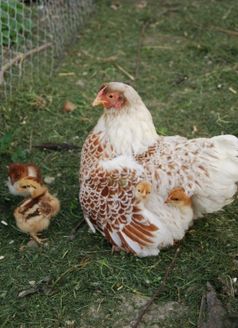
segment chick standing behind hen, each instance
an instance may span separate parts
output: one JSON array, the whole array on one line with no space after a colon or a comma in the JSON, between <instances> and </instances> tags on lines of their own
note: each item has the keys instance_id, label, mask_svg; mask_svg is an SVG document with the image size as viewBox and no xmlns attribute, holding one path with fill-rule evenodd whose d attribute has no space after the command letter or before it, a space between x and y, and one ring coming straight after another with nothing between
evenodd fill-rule
<instances>
[{"instance_id":1,"label":"chick standing behind hen","mask_svg":"<svg viewBox=\"0 0 238 328\"><path fill-rule=\"evenodd\" d=\"M14 195L26 197L26 196L30 196L27 190L24 190L20 192L18 188L18 183L20 179L28 177L32 178L36 181L38 181L41 185L42 183L42 179L40 169L34 164L24 163L26 164L18 163L12 163L8 165L8 178L7 185L10 193Z\"/></svg>"}]
</instances>

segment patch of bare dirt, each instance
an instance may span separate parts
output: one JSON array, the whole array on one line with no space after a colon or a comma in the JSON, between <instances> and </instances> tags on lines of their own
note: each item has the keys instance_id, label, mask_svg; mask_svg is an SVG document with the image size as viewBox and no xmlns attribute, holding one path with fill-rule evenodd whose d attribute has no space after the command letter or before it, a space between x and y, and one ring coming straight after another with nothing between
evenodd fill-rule
<instances>
[{"instance_id":1,"label":"patch of bare dirt","mask_svg":"<svg viewBox=\"0 0 238 328\"><path fill-rule=\"evenodd\" d=\"M148 301L148 297L142 295L132 294L127 294L114 300L113 308L108 309L108 305L104 304L103 299L101 301L99 300L88 309L85 312L82 317L80 328L90 328L95 327L95 321L98 327L131 328L131 324L137 317L139 312L144 304ZM175 301L171 301L166 303L152 304L149 310L145 315L140 325L140 328L162 328L161 323L166 320L171 318L175 319L181 317L187 309L187 307Z\"/></svg>"}]
</instances>

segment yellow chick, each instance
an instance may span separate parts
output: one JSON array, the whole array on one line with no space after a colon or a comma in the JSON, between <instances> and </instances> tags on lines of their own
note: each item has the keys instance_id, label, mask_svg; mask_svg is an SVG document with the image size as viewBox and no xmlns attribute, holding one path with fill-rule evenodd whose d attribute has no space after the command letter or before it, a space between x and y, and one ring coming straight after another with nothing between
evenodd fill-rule
<instances>
[{"instance_id":1,"label":"yellow chick","mask_svg":"<svg viewBox=\"0 0 238 328\"><path fill-rule=\"evenodd\" d=\"M49 193L47 187L41 184L35 180L27 177L18 181L17 192L22 193L25 191L31 195L25 200L15 209L14 214L16 224L21 231L28 234L40 245L42 244L45 239L40 239L38 236L39 233L47 229L50 223L51 218L59 212L60 208L60 203L58 199Z\"/></svg>"},{"instance_id":2,"label":"yellow chick","mask_svg":"<svg viewBox=\"0 0 238 328\"><path fill-rule=\"evenodd\" d=\"M170 191L165 203L170 204L174 206L179 207L180 209L184 207L191 207L192 205L192 201L191 197L188 196L183 188L177 187L179 188L175 188Z\"/></svg>"},{"instance_id":3,"label":"yellow chick","mask_svg":"<svg viewBox=\"0 0 238 328\"><path fill-rule=\"evenodd\" d=\"M172 216L172 221L176 228L174 230L174 226L171 228L173 232L173 236L175 240L179 240L183 238L184 235L188 228L192 225L194 218L194 214L191 197L188 196L183 188L175 188L170 191L165 203L175 208L179 211L180 215L178 217L174 212L174 216Z\"/></svg>"},{"instance_id":4,"label":"yellow chick","mask_svg":"<svg viewBox=\"0 0 238 328\"><path fill-rule=\"evenodd\" d=\"M136 189L135 196L137 200L141 201L145 201L151 193L152 189L152 187L150 183L146 181L142 181L136 185Z\"/></svg>"}]
</instances>

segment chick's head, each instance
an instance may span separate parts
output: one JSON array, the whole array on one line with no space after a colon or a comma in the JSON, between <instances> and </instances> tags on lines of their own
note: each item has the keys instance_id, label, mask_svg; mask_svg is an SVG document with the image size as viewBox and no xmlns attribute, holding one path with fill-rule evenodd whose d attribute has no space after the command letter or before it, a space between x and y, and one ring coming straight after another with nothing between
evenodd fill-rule
<instances>
[{"instance_id":1,"label":"chick's head","mask_svg":"<svg viewBox=\"0 0 238 328\"><path fill-rule=\"evenodd\" d=\"M27 194L33 198L38 196L46 192L47 188L43 185L36 180L38 179L28 177L26 178L20 179L17 183L17 187L16 187L18 192Z\"/></svg>"},{"instance_id":2,"label":"chick's head","mask_svg":"<svg viewBox=\"0 0 238 328\"><path fill-rule=\"evenodd\" d=\"M175 188L170 191L168 196L165 202L165 203L170 204L177 207L191 206L191 197L188 196L183 188Z\"/></svg>"}]
</instances>

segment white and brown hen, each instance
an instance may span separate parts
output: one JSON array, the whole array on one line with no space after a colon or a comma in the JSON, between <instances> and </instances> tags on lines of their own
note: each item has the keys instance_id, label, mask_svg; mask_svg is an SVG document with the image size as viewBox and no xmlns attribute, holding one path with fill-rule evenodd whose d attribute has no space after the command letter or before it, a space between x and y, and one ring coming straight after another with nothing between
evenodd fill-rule
<instances>
[{"instance_id":1,"label":"white and brown hen","mask_svg":"<svg viewBox=\"0 0 238 328\"><path fill-rule=\"evenodd\" d=\"M117 82L112 82L102 85L92 106L100 105L104 106L104 112L93 130L86 139L82 151L80 174L80 200L85 219L93 231L99 230L112 245L116 247L139 256L157 255L160 248L173 244L175 236L168 222L174 221L179 223L183 218L180 210L175 206L169 206L165 201L170 191L178 186L182 188L188 197L192 197L193 211L195 218L207 213L217 211L230 202L237 190L238 172L238 139L231 135L223 135L210 138L187 139L179 136L167 137L157 135L151 115L139 95L131 86ZM147 196L146 202L138 202L135 190L137 185L142 181L148 181L152 186L151 194ZM182 238L186 229L182 233L178 233L177 239Z\"/></svg>"}]
</instances>

